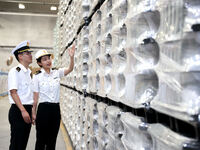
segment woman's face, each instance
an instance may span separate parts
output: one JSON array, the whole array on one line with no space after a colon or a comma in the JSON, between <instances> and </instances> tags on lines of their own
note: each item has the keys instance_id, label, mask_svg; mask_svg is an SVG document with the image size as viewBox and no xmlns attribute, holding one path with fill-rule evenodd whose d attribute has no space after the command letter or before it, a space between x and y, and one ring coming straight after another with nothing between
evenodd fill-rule
<instances>
[{"instance_id":1,"label":"woman's face","mask_svg":"<svg viewBox=\"0 0 200 150\"><path fill-rule=\"evenodd\" d=\"M49 55L45 55L47 56L42 56L41 59L41 63L38 64L40 65L45 69L50 69L52 66L52 61Z\"/></svg>"}]
</instances>

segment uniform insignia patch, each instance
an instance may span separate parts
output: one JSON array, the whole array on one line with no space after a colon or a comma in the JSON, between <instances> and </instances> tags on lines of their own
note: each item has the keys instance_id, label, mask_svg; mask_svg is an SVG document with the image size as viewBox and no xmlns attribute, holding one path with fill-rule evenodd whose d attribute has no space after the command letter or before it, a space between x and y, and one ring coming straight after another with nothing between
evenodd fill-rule
<instances>
[{"instance_id":1,"label":"uniform insignia patch","mask_svg":"<svg viewBox=\"0 0 200 150\"><path fill-rule=\"evenodd\" d=\"M36 75L37 75L42 72L39 70L37 72L36 70Z\"/></svg>"},{"instance_id":2,"label":"uniform insignia patch","mask_svg":"<svg viewBox=\"0 0 200 150\"><path fill-rule=\"evenodd\" d=\"M31 78L33 77L32 71L30 74Z\"/></svg>"},{"instance_id":3,"label":"uniform insignia patch","mask_svg":"<svg viewBox=\"0 0 200 150\"><path fill-rule=\"evenodd\" d=\"M22 68L18 67L16 69L19 73L21 69Z\"/></svg>"},{"instance_id":4,"label":"uniform insignia patch","mask_svg":"<svg viewBox=\"0 0 200 150\"><path fill-rule=\"evenodd\" d=\"M52 70L58 70L58 68L52 68Z\"/></svg>"}]
</instances>

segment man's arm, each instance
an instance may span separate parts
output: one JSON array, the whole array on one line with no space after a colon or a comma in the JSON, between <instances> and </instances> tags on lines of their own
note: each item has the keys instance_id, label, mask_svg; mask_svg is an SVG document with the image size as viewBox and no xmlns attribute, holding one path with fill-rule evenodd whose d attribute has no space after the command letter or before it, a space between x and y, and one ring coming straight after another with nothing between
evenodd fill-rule
<instances>
[{"instance_id":1,"label":"man's arm","mask_svg":"<svg viewBox=\"0 0 200 150\"><path fill-rule=\"evenodd\" d=\"M11 97L12 97L15 103L20 110L23 118L25 122L29 124L30 122L31 124L31 119L28 113L24 107L21 102L18 93L17 95L17 90L15 89L11 89L13 90L10 90Z\"/></svg>"},{"instance_id":2,"label":"man's arm","mask_svg":"<svg viewBox=\"0 0 200 150\"><path fill-rule=\"evenodd\" d=\"M36 116L37 102L38 104L39 93L38 92L34 92L33 94L34 104L33 102L32 115L32 124L34 125L35 124Z\"/></svg>"}]
</instances>

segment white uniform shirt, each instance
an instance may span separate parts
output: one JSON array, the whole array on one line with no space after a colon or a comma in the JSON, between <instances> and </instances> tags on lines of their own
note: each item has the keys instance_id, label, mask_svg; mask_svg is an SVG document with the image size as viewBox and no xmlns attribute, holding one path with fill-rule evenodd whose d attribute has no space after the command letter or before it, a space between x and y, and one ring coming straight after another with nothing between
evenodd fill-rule
<instances>
[{"instance_id":1,"label":"white uniform shirt","mask_svg":"<svg viewBox=\"0 0 200 150\"><path fill-rule=\"evenodd\" d=\"M8 78L8 86L9 100L11 104L15 104L14 100L13 99L10 94L10 90L15 89L17 90L17 94L18 94L22 104L33 104L33 99L32 86L31 71L30 69L26 69L22 64L19 64L19 65L13 68L9 71Z\"/></svg>"},{"instance_id":2,"label":"white uniform shirt","mask_svg":"<svg viewBox=\"0 0 200 150\"><path fill-rule=\"evenodd\" d=\"M46 73L44 69L42 67L41 72L42 73L39 73L33 77L33 92L39 92L39 103L46 102L55 103L59 103L60 95L60 78L64 76L64 68L62 68L58 70L50 70L50 74Z\"/></svg>"}]
</instances>

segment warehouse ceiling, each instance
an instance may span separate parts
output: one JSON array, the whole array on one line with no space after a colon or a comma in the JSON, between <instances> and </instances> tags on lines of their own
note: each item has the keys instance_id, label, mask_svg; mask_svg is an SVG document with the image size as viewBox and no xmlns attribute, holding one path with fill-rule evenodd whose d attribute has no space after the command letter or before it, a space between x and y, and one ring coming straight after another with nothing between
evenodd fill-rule
<instances>
[{"instance_id":1,"label":"warehouse ceiling","mask_svg":"<svg viewBox=\"0 0 200 150\"><path fill-rule=\"evenodd\" d=\"M23 13L40 14L46 14L53 15L57 14L58 10L59 0L0 0L0 13L11 13L9 12L16 13ZM54 10L51 10L51 7L55 9ZM56 11L55 8L55 6L56 7Z\"/></svg>"}]
</instances>

